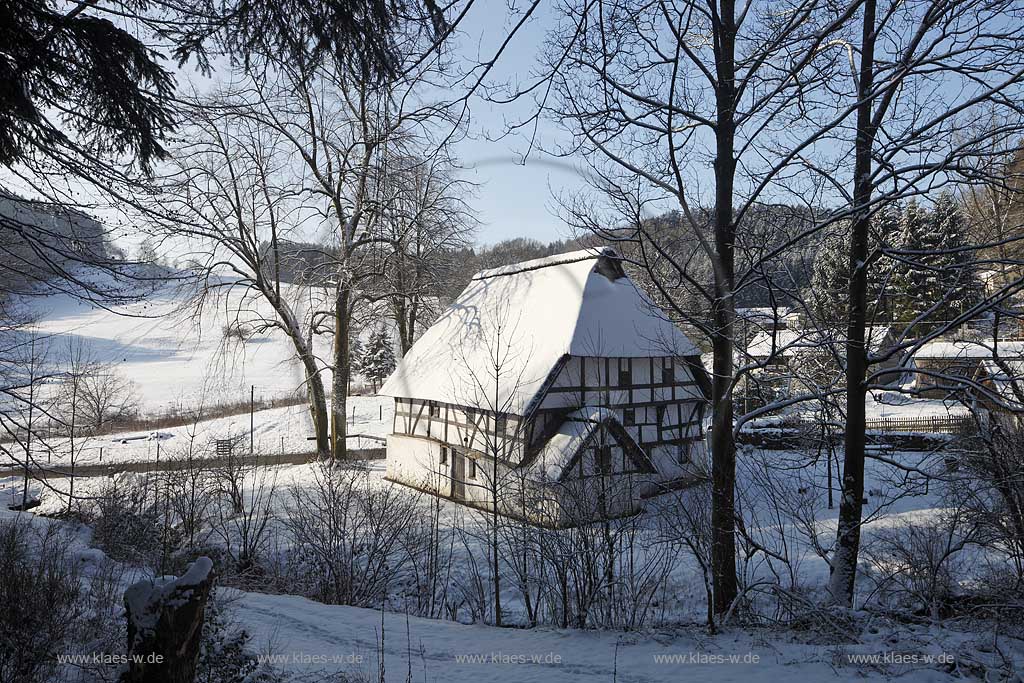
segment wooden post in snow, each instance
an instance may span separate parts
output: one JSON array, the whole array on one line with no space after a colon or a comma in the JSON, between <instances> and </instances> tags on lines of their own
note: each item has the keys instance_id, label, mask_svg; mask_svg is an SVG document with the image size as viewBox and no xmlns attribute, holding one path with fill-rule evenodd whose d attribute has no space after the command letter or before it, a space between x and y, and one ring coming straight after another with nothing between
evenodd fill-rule
<instances>
[{"instance_id":1,"label":"wooden post in snow","mask_svg":"<svg viewBox=\"0 0 1024 683\"><path fill-rule=\"evenodd\" d=\"M138 581L125 591L124 600L128 622L128 664L120 679L121 683L194 683L206 606L214 580L213 563L208 557L199 557L180 578Z\"/></svg>"}]
</instances>

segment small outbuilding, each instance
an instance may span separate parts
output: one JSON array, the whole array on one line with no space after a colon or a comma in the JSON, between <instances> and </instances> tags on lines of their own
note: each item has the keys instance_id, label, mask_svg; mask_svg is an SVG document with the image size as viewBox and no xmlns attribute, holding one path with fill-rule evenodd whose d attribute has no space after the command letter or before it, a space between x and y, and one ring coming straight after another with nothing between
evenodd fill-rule
<instances>
[{"instance_id":1,"label":"small outbuilding","mask_svg":"<svg viewBox=\"0 0 1024 683\"><path fill-rule=\"evenodd\" d=\"M697 478L704 470L705 443L702 424L711 388L696 346L629 280L614 249L584 250L481 272L407 353L379 393L395 397L394 429L387 442L387 475L391 480L474 506L549 526L565 526L596 518L625 515L641 509L643 499Z\"/></svg>"},{"instance_id":2,"label":"small outbuilding","mask_svg":"<svg viewBox=\"0 0 1024 683\"><path fill-rule=\"evenodd\" d=\"M922 345L912 356L913 381L912 389L924 398L950 398L960 395L970 400L997 405L1006 401L1020 403L1024 376L1024 342L987 339L935 340Z\"/></svg>"}]
</instances>

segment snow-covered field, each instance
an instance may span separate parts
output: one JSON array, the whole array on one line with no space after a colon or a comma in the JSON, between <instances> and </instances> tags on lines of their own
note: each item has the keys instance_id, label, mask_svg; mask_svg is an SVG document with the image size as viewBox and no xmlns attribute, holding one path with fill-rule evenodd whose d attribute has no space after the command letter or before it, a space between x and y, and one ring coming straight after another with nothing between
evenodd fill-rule
<instances>
[{"instance_id":1,"label":"snow-covered field","mask_svg":"<svg viewBox=\"0 0 1024 683\"><path fill-rule=\"evenodd\" d=\"M45 353L46 363L58 374L73 351L107 366L129 381L143 417L228 403L245 403L253 392L257 401L291 396L302 386L303 374L287 338L273 330L252 332L244 341L224 339L224 328L236 319L248 330L254 330L253 321L269 313L261 302L234 290L218 299L211 298L200 311L189 303L189 290L170 281L154 287L143 299L106 307L60 291L45 295L21 298L34 323L18 335L36 334L36 347ZM194 424L149 431L77 437L75 447L75 465L142 461L208 451L214 439L238 439L248 443L251 422L248 414L200 421ZM304 404L256 411L253 432L256 450L269 454L310 452L313 426ZM381 438L391 431L393 409L392 400L371 396L349 397L349 448L381 448ZM52 438L35 446L35 461L42 465L67 465L72 461L68 441ZM299 310L308 305L308 289L286 284L287 296ZM86 270L80 276L109 286L107 275ZM321 339L316 346L323 357L329 355L329 340ZM330 371L325 368L322 380L329 387Z\"/></svg>"},{"instance_id":2,"label":"snow-covered field","mask_svg":"<svg viewBox=\"0 0 1024 683\"><path fill-rule=\"evenodd\" d=\"M258 398L287 396L303 385L303 373L286 338L280 333L266 332L254 333L243 344L233 340L225 346L224 330L240 308L239 322L251 328L251 321L266 313L264 304L249 297L244 300L236 289L225 299L211 302L198 313L188 303L188 292L171 283L157 287L142 300L106 308L64 293L23 299L37 321L34 328L45 342L50 361L66 357L69 344L79 345L93 359L110 364L133 383L144 411L154 412L183 405L210 404L248 400L252 385ZM298 307L305 300L298 286L286 285ZM328 351L329 341L323 341L323 352ZM328 372L323 379L328 386L330 376Z\"/></svg>"}]
</instances>

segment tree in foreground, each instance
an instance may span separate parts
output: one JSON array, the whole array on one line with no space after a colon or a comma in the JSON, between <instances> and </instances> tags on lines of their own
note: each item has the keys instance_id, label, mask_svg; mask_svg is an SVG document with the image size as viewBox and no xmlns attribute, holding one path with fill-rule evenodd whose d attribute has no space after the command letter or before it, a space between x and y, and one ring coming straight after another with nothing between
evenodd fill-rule
<instances>
[{"instance_id":1,"label":"tree in foreground","mask_svg":"<svg viewBox=\"0 0 1024 683\"><path fill-rule=\"evenodd\" d=\"M866 406L869 387L892 370L872 369L865 340L869 320L868 267L877 254L871 248L872 226L880 207L918 195L923 187L933 187L956 179L978 184L984 178L962 171L973 168L970 159L987 154L987 136L970 132L976 119L993 106L1011 117L1006 132L1021 130L1022 120L1012 103L1019 99L1024 71L1024 26L1004 19L1022 13L1020 0L959 0L915 3L905 6L885 0L863 0L852 7L847 41L850 45L850 80L838 79L834 111L853 111L852 119L836 129L833 136L845 151L831 167L811 164L832 186L847 188L841 193L850 227L848 258L850 273L845 341L846 411L842 489L836 541L830 560L829 595L836 604L853 605L863 516ZM975 306L930 332L936 334L961 324L980 311ZM911 263L927 255L890 250L892 257Z\"/></svg>"}]
</instances>

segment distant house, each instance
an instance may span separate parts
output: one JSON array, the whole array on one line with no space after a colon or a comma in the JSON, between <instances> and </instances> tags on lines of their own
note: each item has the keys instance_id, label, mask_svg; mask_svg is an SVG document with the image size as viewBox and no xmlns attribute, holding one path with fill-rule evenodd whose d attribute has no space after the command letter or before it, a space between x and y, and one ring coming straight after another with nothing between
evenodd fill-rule
<instances>
[{"instance_id":1,"label":"distant house","mask_svg":"<svg viewBox=\"0 0 1024 683\"><path fill-rule=\"evenodd\" d=\"M845 335L838 333L831 335L822 331L811 329L802 329L791 322L787 327L761 331L754 334L746 348L747 360L758 363L777 371L789 367L795 372L799 371L798 367L790 365L799 362L800 356L811 350L819 349L827 345L835 345L837 354L845 353ZM897 340L891 329L885 325L868 326L865 332L868 353L878 356L885 354L896 347ZM903 355L895 353L876 364L876 368L897 368ZM889 384L898 381L900 374L894 372L889 380Z\"/></svg>"},{"instance_id":2,"label":"distant house","mask_svg":"<svg viewBox=\"0 0 1024 683\"><path fill-rule=\"evenodd\" d=\"M797 329L778 328L776 329L762 330L753 334L746 348L748 356L755 362L769 366L784 366L794 359L800 348L804 333Z\"/></svg>"},{"instance_id":3,"label":"distant house","mask_svg":"<svg viewBox=\"0 0 1024 683\"><path fill-rule=\"evenodd\" d=\"M392 480L488 510L496 503L499 512L554 527L597 517L628 514L640 509L642 499L699 472L704 454L702 422L711 388L696 346L652 304L624 273L618 255L611 249L578 251L478 273L458 298L412 347L379 393L395 397L395 421L387 445L387 476Z\"/></svg>"},{"instance_id":4,"label":"distant house","mask_svg":"<svg viewBox=\"0 0 1024 683\"><path fill-rule=\"evenodd\" d=\"M911 366L913 374L912 389L923 397L932 398L946 398L958 392L985 403L994 404L1005 402L1021 403L1020 386L1024 386L1024 341L1001 341L997 343L990 339L973 340L933 341L923 345L913 355Z\"/></svg>"}]
</instances>

